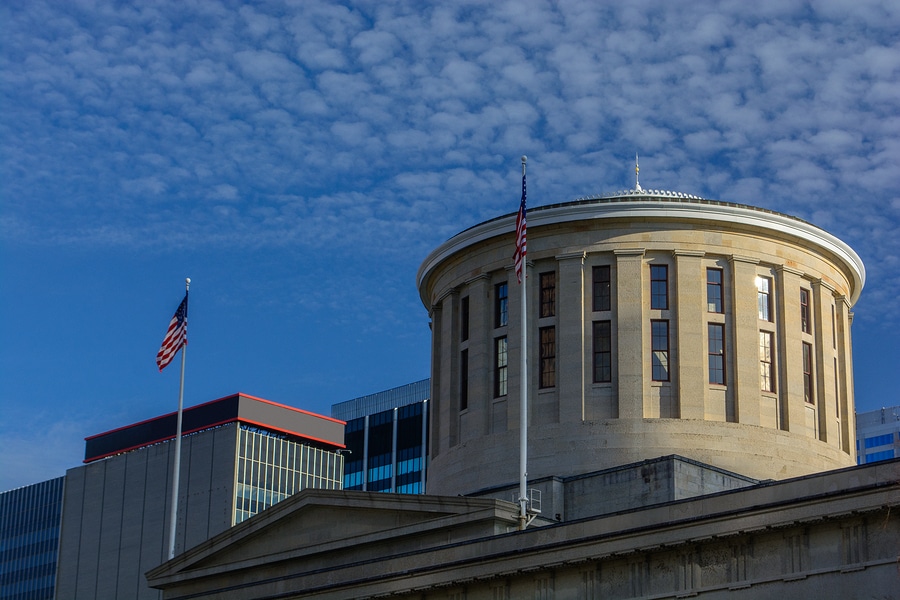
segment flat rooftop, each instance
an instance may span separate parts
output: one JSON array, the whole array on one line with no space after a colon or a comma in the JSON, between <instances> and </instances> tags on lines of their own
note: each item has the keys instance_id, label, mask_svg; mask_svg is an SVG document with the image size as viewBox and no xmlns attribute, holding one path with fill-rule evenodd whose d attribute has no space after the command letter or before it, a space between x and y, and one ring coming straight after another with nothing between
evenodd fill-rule
<instances>
[{"instance_id":1,"label":"flat rooftop","mask_svg":"<svg viewBox=\"0 0 900 600\"><path fill-rule=\"evenodd\" d=\"M332 450L344 448L344 421L247 395L239 393L183 409L182 430L184 435L235 422L284 435L314 446ZM174 439L177 431L177 411L85 438L85 463Z\"/></svg>"}]
</instances>

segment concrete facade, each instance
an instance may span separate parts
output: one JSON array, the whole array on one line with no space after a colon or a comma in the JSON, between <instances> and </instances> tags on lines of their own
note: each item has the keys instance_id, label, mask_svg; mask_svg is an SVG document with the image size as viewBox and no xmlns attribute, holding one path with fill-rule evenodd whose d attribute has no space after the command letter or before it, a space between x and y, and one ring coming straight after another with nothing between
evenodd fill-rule
<instances>
[{"instance_id":1,"label":"concrete facade","mask_svg":"<svg viewBox=\"0 0 900 600\"><path fill-rule=\"evenodd\" d=\"M341 490L343 457L335 451L343 445L343 422L245 395L239 394L186 409L184 421L194 430L182 438L175 548L177 554L214 536L300 490L315 487ZM122 449L67 472L62 509L55 597L61 600L159 599L160 593L148 586L143 574L168 559L168 536L173 484L175 444L168 427L170 414L88 438L86 448ZM134 440L148 441L148 445L132 448ZM297 425L304 428L294 432L286 428Z\"/></svg>"},{"instance_id":2,"label":"concrete facade","mask_svg":"<svg viewBox=\"0 0 900 600\"><path fill-rule=\"evenodd\" d=\"M527 272L528 342L529 479L565 477L673 454L757 479L783 479L855 464L854 423L850 310L862 290L866 272L858 256L843 242L807 222L771 211L657 191L632 191L529 210ZM470 227L432 251L418 271L419 292L432 320L432 389L429 491L438 494L458 494L517 481L520 410L521 306L519 287L511 270L515 214ZM593 297L605 269L608 304ZM715 351L711 331L722 331L722 349ZM594 369L607 359L608 376ZM546 274L553 289L541 289ZM500 303L508 317L497 320Z\"/></svg>"},{"instance_id":3,"label":"concrete facade","mask_svg":"<svg viewBox=\"0 0 900 600\"><path fill-rule=\"evenodd\" d=\"M814 598L868 599L897 597L900 542L900 459L777 482L762 483L748 488L517 531L517 505L499 500L311 490L300 494L202 544L147 574L150 584L162 590L164 600L206 599L256 600L397 598L403 600L583 599L674 598L680 597L753 599Z\"/></svg>"}]
</instances>

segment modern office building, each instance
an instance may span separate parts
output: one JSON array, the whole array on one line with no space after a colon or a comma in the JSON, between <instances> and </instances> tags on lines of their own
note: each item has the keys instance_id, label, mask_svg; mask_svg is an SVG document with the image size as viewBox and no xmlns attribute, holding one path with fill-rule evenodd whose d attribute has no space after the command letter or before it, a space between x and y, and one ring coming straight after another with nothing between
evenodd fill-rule
<instances>
[{"instance_id":1,"label":"modern office building","mask_svg":"<svg viewBox=\"0 0 900 600\"><path fill-rule=\"evenodd\" d=\"M0 600L50 600L54 597L61 515L65 477L54 479L0 493Z\"/></svg>"},{"instance_id":2,"label":"modern office building","mask_svg":"<svg viewBox=\"0 0 900 600\"><path fill-rule=\"evenodd\" d=\"M344 462L344 489L415 494L425 494L426 465L428 432L428 400L430 396L430 379L420 381L332 405L332 417L346 422L345 445L348 452Z\"/></svg>"},{"instance_id":3,"label":"modern office building","mask_svg":"<svg viewBox=\"0 0 900 600\"><path fill-rule=\"evenodd\" d=\"M528 355L528 478L567 477L674 454L758 480L795 477L855 464L851 337L852 307L861 292L866 272L857 254L842 241L804 220L762 209L638 187L634 190L534 208L527 214L527 349L522 346L520 287L511 269L516 215L507 215L470 227L436 248L418 269L418 289L432 321L432 374L429 494L465 494L518 480L521 353Z\"/></svg>"},{"instance_id":4,"label":"modern office building","mask_svg":"<svg viewBox=\"0 0 900 600\"><path fill-rule=\"evenodd\" d=\"M240 393L185 409L183 417L183 437L175 547L177 554L198 544L298 492L307 488L342 489L342 455L336 451L343 448L344 422ZM173 481L176 414L172 413L86 438L85 465L67 471L61 524L56 599L159 598L159 592L148 587L143 573L168 559L168 523Z\"/></svg>"},{"instance_id":5,"label":"modern office building","mask_svg":"<svg viewBox=\"0 0 900 600\"><path fill-rule=\"evenodd\" d=\"M894 406L856 414L856 440L857 460L858 464L866 464L872 462L900 457L900 406Z\"/></svg>"}]
</instances>

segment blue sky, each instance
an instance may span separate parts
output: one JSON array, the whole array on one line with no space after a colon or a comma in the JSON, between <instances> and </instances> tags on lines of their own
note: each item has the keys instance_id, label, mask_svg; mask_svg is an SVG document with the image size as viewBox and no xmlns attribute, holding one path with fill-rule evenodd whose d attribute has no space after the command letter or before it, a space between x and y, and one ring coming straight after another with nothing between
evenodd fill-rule
<instances>
[{"instance_id":1,"label":"blue sky","mask_svg":"<svg viewBox=\"0 0 900 600\"><path fill-rule=\"evenodd\" d=\"M0 5L0 474L0 490L44 480L80 464L85 436L167 412L177 407L178 362L159 374L154 357L188 278L192 278L185 403L189 406L239 391L326 414L335 403L429 376L429 319L415 288L415 271L430 249L467 226L517 209L521 154L529 156L529 204L535 206L633 187L633 154L641 152L641 185L767 208L808 219L849 243L865 261L868 278L853 321L857 410L900 404L891 375L900 355L900 237L900 40L900 10L893 0L623 2L517 0L513 2L232 2L189 0L143 2L11 0Z\"/></svg>"}]
</instances>

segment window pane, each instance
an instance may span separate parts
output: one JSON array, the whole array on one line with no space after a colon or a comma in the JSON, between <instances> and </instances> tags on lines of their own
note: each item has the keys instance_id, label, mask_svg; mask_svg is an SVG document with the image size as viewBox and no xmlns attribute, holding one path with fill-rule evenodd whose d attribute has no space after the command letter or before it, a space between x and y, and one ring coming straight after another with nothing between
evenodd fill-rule
<instances>
[{"instance_id":1,"label":"window pane","mask_svg":"<svg viewBox=\"0 0 900 600\"><path fill-rule=\"evenodd\" d=\"M771 321L771 280L764 277L757 277L756 282L758 293L758 319L766 321Z\"/></svg>"},{"instance_id":2,"label":"window pane","mask_svg":"<svg viewBox=\"0 0 900 600\"><path fill-rule=\"evenodd\" d=\"M540 313L541 318L555 316L555 272L540 273L541 298Z\"/></svg>"},{"instance_id":3,"label":"window pane","mask_svg":"<svg viewBox=\"0 0 900 600\"><path fill-rule=\"evenodd\" d=\"M763 391L771 392L775 392L775 380L773 366L774 359L773 348L773 335L771 332L759 331L759 338L760 376L760 386Z\"/></svg>"},{"instance_id":4,"label":"window pane","mask_svg":"<svg viewBox=\"0 0 900 600\"><path fill-rule=\"evenodd\" d=\"M593 381L599 383L611 381L611 330L610 321L601 321L593 323L593 352L594 356L593 365Z\"/></svg>"},{"instance_id":5,"label":"window pane","mask_svg":"<svg viewBox=\"0 0 900 600\"><path fill-rule=\"evenodd\" d=\"M655 309L664 310L668 308L668 295L667 266L663 265L651 265L651 309Z\"/></svg>"},{"instance_id":6,"label":"window pane","mask_svg":"<svg viewBox=\"0 0 900 600\"><path fill-rule=\"evenodd\" d=\"M610 310L611 302L611 293L610 270L610 266L595 266L593 270L593 311L606 311Z\"/></svg>"},{"instance_id":7,"label":"window pane","mask_svg":"<svg viewBox=\"0 0 900 600\"><path fill-rule=\"evenodd\" d=\"M540 388L555 387L555 327L545 327L540 329L540 347L541 357Z\"/></svg>"},{"instance_id":8,"label":"window pane","mask_svg":"<svg viewBox=\"0 0 900 600\"><path fill-rule=\"evenodd\" d=\"M665 320L653 320L651 324L652 352L652 379L655 381L669 381L669 331L668 333L669 322Z\"/></svg>"},{"instance_id":9,"label":"window pane","mask_svg":"<svg viewBox=\"0 0 900 600\"><path fill-rule=\"evenodd\" d=\"M465 341L469 339L469 297L467 296L461 299L460 313L461 327L461 340Z\"/></svg>"},{"instance_id":10,"label":"window pane","mask_svg":"<svg viewBox=\"0 0 900 600\"><path fill-rule=\"evenodd\" d=\"M495 320L494 327L500 327L508 325L508 284L505 282L495 286Z\"/></svg>"},{"instance_id":11,"label":"window pane","mask_svg":"<svg viewBox=\"0 0 900 600\"><path fill-rule=\"evenodd\" d=\"M808 290L800 288L800 306L801 330L806 333L811 333L810 306L810 294Z\"/></svg>"},{"instance_id":12,"label":"window pane","mask_svg":"<svg viewBox=\"0 0 900 600\"><path fill-rule=\"evenodd\" d=\"M507 391L508 375L507 371L508 367L507 348L507 337L495 338L495 366L494 389L494 396L498 397L507 396Z\"/></svg>"},{"instance_id":13,"label":"window pane","mask_svg":"<svg viewBox=\"0 0 900 600\"><path fill-rule=\"evenodd\" d=\"M709 383L725 385L724 344L724 325L711 323L708 326L708 353L709 375Z\"/></svg>"},{"instance_id":14,"label":"window pane","mask_svg":"<svg viewBox=\"0 0 900 600\"><path fill-rule=\"evenodd\" d=\"M468 349L461 350L460 363L460 410L466 410L468 406Z\"/></svg>"},{"instance_id":15,"label":"window pane","mask_svg":"<svg viewBox=\"0 0 900 600\"><path fill-rule=\"evenodd\" d=\"M708 312L717 313L723 313L723 308L722 283L723 275L722 269L711 268L707 268L707 296Z\"/></svg>"},{"instance_id":16,"label":"window pane","mask_svg":"<svg viewBox=\"0 0 900 600\"><path fill-rule=\"evenodd\" d=\"M812 345L804 342L802 346L803 378L804 376L804 398L807 403L814 403L813 371L812 366Z\"/></svg>"}]
</instances>

